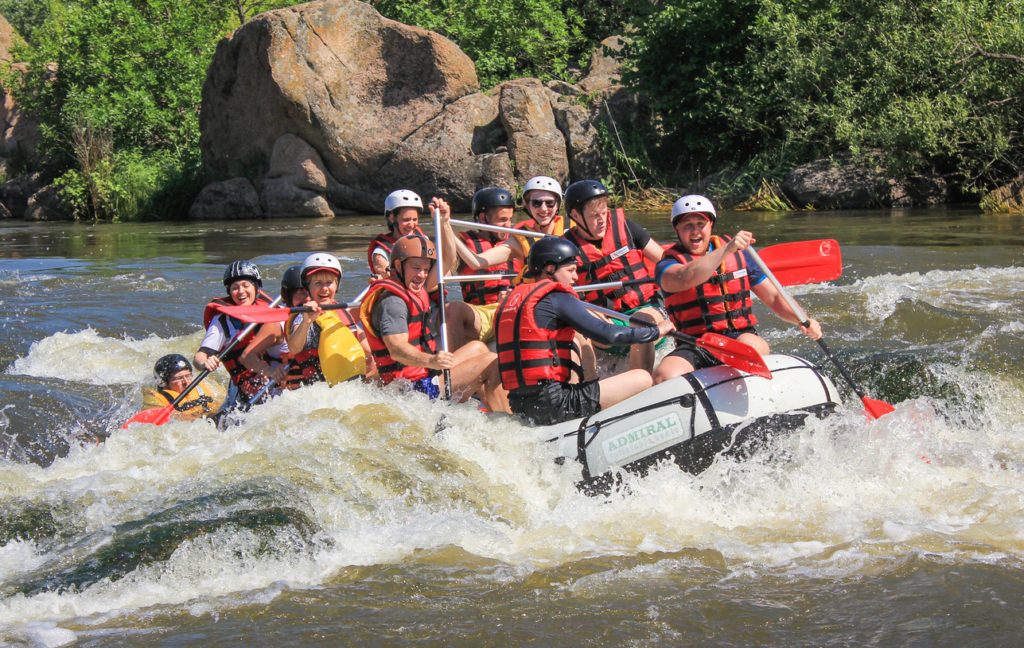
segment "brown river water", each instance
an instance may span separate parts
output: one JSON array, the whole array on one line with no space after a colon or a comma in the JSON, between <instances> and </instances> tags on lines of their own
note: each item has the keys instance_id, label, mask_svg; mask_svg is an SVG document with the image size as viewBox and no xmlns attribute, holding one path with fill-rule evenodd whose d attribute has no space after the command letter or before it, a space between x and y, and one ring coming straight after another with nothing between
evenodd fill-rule
<instances>
[{"instance_id":1,"label":"brown river water","mask_svg":"<svg viewBox=\"0 0 1024 648\"><path fill-rule=\"evenodd\" d=\"M983 215L969 208L847 213L721 214L722 232L751 229L761 245L832 237L841 243L845 273L834 282L792 288L809 314L823 322L827 340L870 396L894 404L896 411L874 422L814 344L762 308L760 329L775 350L817 361L844 393L841 410L776 440L771 451L742 460L720 457L699 476L666 465L606 496L588 497L573 488L580 471L554 462L554 450L511 419L490 420L476 410L353 383L299 389L252 410L240 424L221 431L205 422L117 428L136 412L154 359L168 352L192 353L201 339L200 316L207 299L220 295L222 267L233 259L254 258L275 289L285 268L322 249L343 257L342 298L354 296L366 283L365 244L383 222L380 217L294 222L108 225L0 223L0 646L680 646L1010 646L1024 642L1024 420L1021 339L1024 334L1024 216ZM665 214L632 214L660 240L671 234ZM111 435L102 446L75 441L84 434Z\"/></svg>"}]
</instances>

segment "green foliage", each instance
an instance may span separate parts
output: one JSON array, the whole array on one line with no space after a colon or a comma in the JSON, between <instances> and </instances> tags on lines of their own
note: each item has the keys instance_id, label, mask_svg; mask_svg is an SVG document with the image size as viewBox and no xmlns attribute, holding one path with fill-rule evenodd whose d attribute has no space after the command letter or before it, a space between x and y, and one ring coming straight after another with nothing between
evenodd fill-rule
<instances>
[{"instance_id":1,"label":"green foliage","mask_svg":"<svg viewBox=\"0 0 1024 648\"><path fill-rule=\"evenodd\" d=\"M16 49L15 59L29 63L25 74L8 71L4 84L40 123L43 136L42 153L51 165L50 174L58 178L63 197L83 217L119 220L182 215L198 188L200 163L198 118L202 85L217 42L239 24L241 17L292 3L281 0L51 0L47 3L24 3L36 8L16 13L22 29L31 26L29 44Z\"/></svg>"},{"instance_id":2,"label":"green foliage","mask_svg":"<svg viewBox=\"0 0 1024 648\"><path fill-rule=\"evenodd\" d=\"M49 15L49 2L42 0L0 0L0 14L11 24L15 31L30 43L32 43L35 29L44 23Z\"/></svg>"},{"instance_id":3,"label":"green foliage","mask_svg":"<svg viewBox=\"0 0 1024 648\"><path fill-rule=\"evenodd\" d=\"M670 0L642 24L626 53L632 65L626 81L650 95L672 139L702 165L741 164L751 157L784 150L790 160L804 161L846 149L859 154L873 148L884 151L894 171L909 172L930 167L945 171L969 187L1007 176L1024 161L1024 143L1020 130L1024 113L1024 0L939 0L927 4L905 0L812 0L800 3L778 0Z\"/></svg>"},{"instance_id":4,"label":"green foliage","mask_svg":"<svg viewBox=\"0 0 1024 648\"><path fill-rule=\"evenodd\" d=\"M561 78L569 65L576 62L570 58L570 53L582 51L586 42L582 33L583 19L570 5L559 0L466 0L459 2L452 0L380 0L373 5L383 16L440 33L454 42L475 62L481 85L486 88L515 77L532 76L543 79Z\"/></svg>"}]
</instances>

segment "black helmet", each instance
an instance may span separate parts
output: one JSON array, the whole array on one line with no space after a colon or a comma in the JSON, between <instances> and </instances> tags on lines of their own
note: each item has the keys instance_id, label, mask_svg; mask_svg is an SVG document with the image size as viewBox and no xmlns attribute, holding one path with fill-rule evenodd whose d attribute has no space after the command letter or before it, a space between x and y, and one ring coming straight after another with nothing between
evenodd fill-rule
<instances>
[{"instance_id":1,"label":"black helmet","mask_svg":"<svg viewBox=\"0 0 1024 648\"><path fill-rule=\"evenodd\" d=\"M185 369L191 370L191 365L185 357L179 354L169 354L160 358L154 365L154 374L159 384L166 385L173 374Z\"/></svg>"},{"instance_id":2,"label":"black helmet","mask_svg":"<svg viewBox=\"0 0 1024 648\"><path fill-rule=\"evenodd\" d=\"M545 236L530 246L528 257L528 266L530 277L538 277L546 266L553 264L556 268L576 260L579 255L579 251L575 244L564 238L553 236Z\"/></svg>"},{"instance_id":3,"label":"black helmet","mask_svg":"<svg viewBox=\"0 0 1024 648\"><path fill-rule=\"evenodd\" d=\"M471 212L475 220L479 220L479 214L489 208L494 207L515 207L515 201L512 193L504 189L497 187L486 187L476 192L472 198L471 207Z\"/></svg>"},{"instance_id":4,"label":"black helmet","mask_svg":"<svg viewBox=\"0 0 1024 648\"><path fill-rule=\"evenodd\" d=\"M569 185L565 191L564 196L564 202L566 214L569 215L574 209L582 213L582 208L584 204L590 200L604 196L609 196L609 191L605 186L596 180L582 180Z\"/></svg>"},{"instance_id":5,"label":"black helmet","mask_svg":"<svg viewBox=\"0 0 1024 648\"><path fill-rule=\"evenodd\" d=\"M291 298L294 291L303 288L301 277L301 265L294 265L287 268L282 276L281 285L281 296L284 303L287 307L291 305Z\"/></svg>"},{"instance_id":6,"label":"black helmet","mask_svg":"<svg viewBox=\"0 0 1024 648\"><path fill-rule=\"evenodd\" d=\"M250 280L259 290L262 286L261 274L256 264L251 261L234 261L225 270L223 277L224 286L229 288L234 281L243 280Z\"/></svg>"}]
</instances>

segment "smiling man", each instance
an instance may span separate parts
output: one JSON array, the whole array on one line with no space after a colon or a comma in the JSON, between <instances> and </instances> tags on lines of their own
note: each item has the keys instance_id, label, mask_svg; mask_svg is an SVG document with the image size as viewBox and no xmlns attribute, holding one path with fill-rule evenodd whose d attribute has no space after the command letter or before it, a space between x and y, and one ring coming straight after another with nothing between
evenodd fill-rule
<instances>
[{"instance_id":1,"label":"smiling man","mask_svg":"<svg viewBox=\"0 0 1024 648\"><path fill-rule=\"evenodd\" d=\"M414 389L436 399L443 390L443 371L449 369L453 393L460 402L475 393L491 411L508 411L507 398L498 374L496 355L479 341L470 342L452 352L443 350L439 343L438 302L430 295L438 290L437 274L434 267L437 257L434 244L422 235L410 234L397 240L391 254L390 278L374 282L361 306L360 315L382 381L387 384L399 379L408 380ZM435 198L432 205L447 215L451 211L446 202Z\"/></svg>"},{"instance_id":2,"label":"smiling man","mask_svg":"<svg viewBox=\"0 0 1024 648\"><path fill-rule=\"evenodd\" d=\"M596 305L630 315L634 315L657 324L667 320L649 268L662 259L664 250L643 227L625 218L621 209L610 210L608 205L609 191L600 182L593 180L582 180L569 185L564 196L566 213L573 226L564 236L581 250L580 283L602 283L624 281L636 281L640 283L586 292L583 299ZM654 343L633 345L629 350L629 368L652 370L655 357Z\"/></svg>"},{"instance_id":3,"label":"smiling man","mask_svg":"<svg viewBox=\"0 0 1024 648\"><path fill-rule=\"evenodd\" d=\"M699 336L707 332L722 334L749 345L762 354L770 353L769 345L755 331L757 320L752 311L751 291L783 320L800 325L800 320L781 295L745 251L755 240L749 231L739 230L733 238L713 235L717 214L710 200L702 195L687 195L674 202L670 220L680 242L666 250L664 259L657 265L655 275L666 296L666 309L677 330L688 335ZM720 363L704 350L682 342L672 353L664 358L654 373L655 383ZM807 326L800 329L813 340L821 337L820 323L812 319Z\"/></svg>"}]
</instances>

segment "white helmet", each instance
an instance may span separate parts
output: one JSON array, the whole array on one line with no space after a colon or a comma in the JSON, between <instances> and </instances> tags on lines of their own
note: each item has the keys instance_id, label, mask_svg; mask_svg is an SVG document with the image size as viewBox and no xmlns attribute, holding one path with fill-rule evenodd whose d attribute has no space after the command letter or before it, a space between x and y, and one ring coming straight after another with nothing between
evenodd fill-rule
<instances>
[{"instance_id":1,"label":"white helmet","mask_svg":"<svg viewBox=\"0 0 1024 648\"><path fill-rule=\"evenodd\" d=\"M553 178L545 176L536 176L527 181L522 193L522 197L525 202L528 193L533 190L542 190L557 194L560 203L562 198L562 190L559 183Z\"/></svg>"},{"instance_id":2,"label":"white helmet","mask_svg":"<svg viewBox=\"0 0 1024 648\"><path fill-rule=\"evenodd\" d=\"M410 190L401 189L394 191L387 196L385 202L385 216L400 208L407 207L413 207L422 213L423 209L423 204L420 196Z\"/></svg>"},{"instance_id":3,"label":"white helmet","mask_svg":"<svg viewBox=\"0 0 1024 648\"><path fill-rule=\"evenodd\" d=\"M701 195L691 194L679 198L673 205L671 213L671 224L674 226L678 218L691 213L699 213L705 215L714 224L718 215L710 199Z\"/></svg>"},{"instance_id":4,"label":"white helmet","mask_svg":"<svg viewBox=\"0 0 1024 648\"><path fill-rule=\"evenodd\" d=\"M342 268L338 259L333 255L323 252L319 252L308 255L301 266L300 275L303 286L308 287L308 280L309 276L318 271L328 271L336 274L340 280L342 273Z\"/></svg>"}]
</instances>

